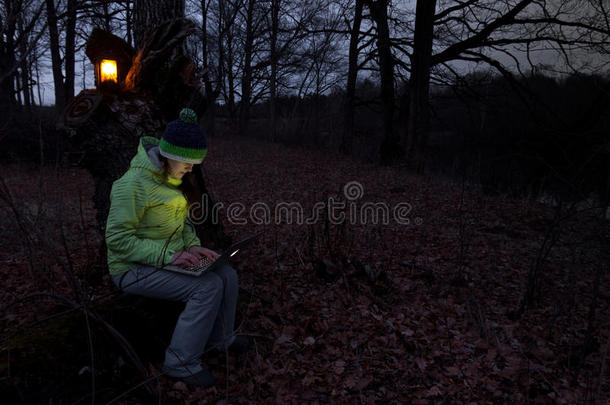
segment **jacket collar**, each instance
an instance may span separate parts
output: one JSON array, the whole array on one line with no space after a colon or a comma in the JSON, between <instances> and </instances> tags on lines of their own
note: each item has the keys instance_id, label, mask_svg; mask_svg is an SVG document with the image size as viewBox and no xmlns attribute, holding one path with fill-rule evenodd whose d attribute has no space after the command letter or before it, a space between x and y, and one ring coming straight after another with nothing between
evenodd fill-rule
<instances>
[{"instance_id":1,"label":"jacket collar","mask_svg":"<svg viewBox=\"0 0 610 405\"><path fill-rule=\"evenodd\" d=\"M162 182L162 175L161 162L159 152L159 146L160 140L150 136L145 136L140 139L137 152L136 154L130 163L130 169L144 170L150 172L154 180L160 183ZM182 184L182 180L168 175L165 183L176 187Z\"/></svg>"}]
</instances>

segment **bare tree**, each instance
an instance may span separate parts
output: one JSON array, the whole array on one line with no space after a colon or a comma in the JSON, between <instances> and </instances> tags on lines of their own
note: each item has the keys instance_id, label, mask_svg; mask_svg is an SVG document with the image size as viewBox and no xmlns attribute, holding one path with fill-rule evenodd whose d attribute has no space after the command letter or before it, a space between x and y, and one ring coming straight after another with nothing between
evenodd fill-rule
<instances>
[{"instance_id":1,"label":"bare tree","mask_svg":"<svg viewBox=\"0 0 610 405\"><path fill-rule=\"evenodd\" d=\"M417 43L413 50L412 62L413 70L408 88L410 93L409 123L406 127L411 163L421 170L425 158L429 127L428 98L428 88L431 80L446 82L448 76L459 77L460 73L455 67L454 62L461 61L486 64L497 71L519 88L514 75L523 74L523 65L529 65L533 71L536 63L533 57L536 52L547 52L547 56L561 59L566 72L580 70L576 65L578 60L591 60L585 56L608 51L609 44L606 37L610 34L608 23L610 16L603 0L580 1L570 0L551 2L532 0L515 0L493 1L476 0L439 2L440 9L431 19L434 2L418 0L415 38Z\"/></svg>"},{"instance_id":2,"label":"bare tree","mask_svg":"<svg viewBox=\"0 0 610 405\"><path fill-rule=\"evenodd\" d=\"M238 96L238 84L240 83L239 76L243 50L240 46L241 33L240 30L242 22L241 17L242 0L231 2L218 1L212 13L216 20L216 24L218 61L218 73L219 89L221 93L229 115L232 120L236 113L236 103Z\"/></svg>"},{"instance_id":3,"label":"bare tree","mask_svg":"<svg viewBox=\"0 0 610 405\"><path fill-rule=\"evenodd\" d=\"M33 58L33 53L44 30L44 25L40 18L43 10L44 4L32 0L28 1L8 0L0 3L0 107L3 111L12 109L17 106L17 101L23 91L23 102L31 101L31 96L25 94L31 92L30 85L30 65L38 60Z\"/></svg>"},{"instance_id":4,"label":"bare tree","mask_svg":"<svg viewBox=\"0 0 610 405\"><path fill-rule=\"evenodd\" d=\"M61 21L58 17L58 11L53 0L46 0L46 9L52 64L56 109L61 112L69 99L74 96L75 64L75 41L77 17L77 4L76 0L68 0L65 14L65 44L63 50L64 56L62 64L60 37L60 25Z\"/></svg>"}]
</instances>

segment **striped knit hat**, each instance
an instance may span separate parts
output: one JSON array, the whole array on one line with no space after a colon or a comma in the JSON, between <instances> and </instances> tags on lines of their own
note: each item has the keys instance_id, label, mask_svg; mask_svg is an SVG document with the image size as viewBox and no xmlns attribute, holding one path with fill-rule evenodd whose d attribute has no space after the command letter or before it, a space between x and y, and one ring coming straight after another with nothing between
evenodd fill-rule
<instances>
[{"instance_id":1,"label":"striped knit hat","mask_svg":"<svg viewBox=\"0 0 610 405\"><path fill-rule=\"evenodd\" d=\"M159 146L161 155L167 158L187 163L198 164L202 162L207 152L207 144L206 137L203 131L199 126L196 114L192 109L184 108L179 112L179 119L168 123L163 135Z\"/></svg>"}]
</instances>

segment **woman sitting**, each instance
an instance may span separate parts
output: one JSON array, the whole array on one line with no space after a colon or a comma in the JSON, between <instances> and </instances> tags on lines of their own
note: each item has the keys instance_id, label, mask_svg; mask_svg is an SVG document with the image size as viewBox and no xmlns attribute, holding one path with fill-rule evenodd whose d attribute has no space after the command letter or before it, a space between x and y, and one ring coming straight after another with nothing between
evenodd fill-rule
<instances>
[{"instance_id":1,"label":"woman sitting","mask_svg":"<svg viewBox=\"0 0 610 405\"><path fill-rule=\"evenodd\" d=\"M240 352L247 348L248 340L243 337L235 337L233 332L238 291L238 278L235 270L226 264L199 277L194 277L161 269L166 264L185 266L196 265L204 256L212 260L218 257L217 253L201 246L193 226L189 221L186 187L182 178L193 169L193 165L201 163L207 152L206 136L198 125L195 113L188 108L180 111L180 119L169 123L160 141L153 137L142 137L137 152L125 174L113 183L110 199L111 203L106 230L109 272L115 285L127 293L186 302L186 306L180 315L165 355L163 370L166 375L184 380L189 386L210 386L215 382L212 374L203 367L200 359L207 345L216 350L229 349Z\"/></svg>"}]
</instances>

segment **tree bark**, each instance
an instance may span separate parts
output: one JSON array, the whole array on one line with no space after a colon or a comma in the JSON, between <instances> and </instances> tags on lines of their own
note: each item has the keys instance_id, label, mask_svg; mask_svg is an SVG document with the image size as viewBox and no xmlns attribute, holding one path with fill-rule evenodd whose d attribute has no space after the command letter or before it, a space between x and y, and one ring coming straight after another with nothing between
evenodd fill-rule
<instances>
[{"instance_id":1,"label":"tree bark","mask_svg":"<svg viewBox=\"0 0 610 405\"><path fill-rule=\"evenodd\" d=\"M354 17L350 37L347 84L346 87L344 125L343 135L340 149L343 154L351 154L354 131L355 92L358 70L358 49L360 28L362 19L363 4L363 0L356 0Z\"/></svg>"},{"instance_id":2,"label":"tree bark","mask_svg":"<svg viewBox=\"0 0 610 405\"><path fill-rule=\"evenodd\" d=\"M416 7L416 18L413 55L411 64L412 68L408 89L409 95L409 105L407 127L408 150L407 157L409 164L419 172L423 172L425 162L430 119L429 108L429 97L430 71L432 59L432 54L434 19L436 6L436 0L418 0Z\"/></svg>"}]
</instances>

